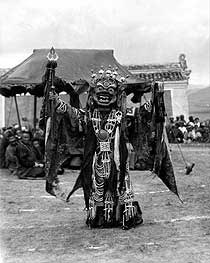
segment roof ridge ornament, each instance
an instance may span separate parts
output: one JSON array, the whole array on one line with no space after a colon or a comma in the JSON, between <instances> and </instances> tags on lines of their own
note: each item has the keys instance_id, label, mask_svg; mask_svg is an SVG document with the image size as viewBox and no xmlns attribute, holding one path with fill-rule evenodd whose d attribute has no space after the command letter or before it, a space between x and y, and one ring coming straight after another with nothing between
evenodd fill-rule
<instances>
[{"instance_id":1,"label":"roof ridge ornament","mask_svg":"<svg viewBox=\"0 0 210 263\"><path fill-rule=\"evenodd\" d=\"M186 70L188 66L187 67L186 55L183 53L182 52L179 56L179 63L182 70L185 71Z\"/></svg>"},{"instance_id":2,"label":"roof ridge ornament","mask_svg":"<svg viewBox=\"0 0 210 263\"><path fill-rule=\"evenodd\" d=\"M189 79L191 71L192 70L189 70L187 65L186 56L184 53L181 53L179 56L179 64L182 71L182 74L188 79Z\"/></svg>"}]
</instances>

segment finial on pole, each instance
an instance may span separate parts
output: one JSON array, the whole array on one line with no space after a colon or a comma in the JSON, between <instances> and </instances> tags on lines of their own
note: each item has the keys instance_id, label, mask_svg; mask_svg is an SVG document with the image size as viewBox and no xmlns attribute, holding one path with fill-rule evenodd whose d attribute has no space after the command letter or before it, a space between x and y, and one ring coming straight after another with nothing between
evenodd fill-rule
<instances>
[{"instance_id":1,"label":"finial on pole","mask_svg":"<svg viewBox=\"0 0 210 263\"><path fill-rule=\"evenodd\" d=\"M54 48L55 47L52 47L49 52L47 56L47 59L50 61L57 61L59 57L58 56Z\"/></svg>"}]
</instances>

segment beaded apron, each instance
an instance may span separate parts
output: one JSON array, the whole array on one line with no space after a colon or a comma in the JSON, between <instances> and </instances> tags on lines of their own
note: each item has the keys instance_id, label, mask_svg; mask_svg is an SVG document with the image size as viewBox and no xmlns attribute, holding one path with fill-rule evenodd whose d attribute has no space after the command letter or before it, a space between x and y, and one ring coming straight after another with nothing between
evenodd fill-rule
<instances>
[{"instance_id":1,"label":"beaded apron","mask_svg":"<svg viewBox=\"0 0 210 263\"><path fill-rule=\"evenodd\" d=\"M91 117L91 119L95 134L97 138L97 149L94 156L93 161L93 171L92 175L93 189L91 196L89 200L89 211L88 211L90 219L94 219L96 215L96 206L104 206L104 215L105 221L109 223L111 219L113 213L113 209L114 203L112 193L108 190L105 194L104 190L105 182L109 179L111 171L111 153L114 158L118 174L118 183L119 181L120 162L119 145L119 127L121 122L122 116L122 112L120 111L112 110L109 115L105 123L102 128L102 122L100 113L96 108ZM123 213L123 223L133 217L135 212L134 210L133 201L134 196L129 174L129 153L128 158L126 163L125 186L122 192L118 194L118 202L125 205L125 210Z\"/></svg>"}]
</instances>

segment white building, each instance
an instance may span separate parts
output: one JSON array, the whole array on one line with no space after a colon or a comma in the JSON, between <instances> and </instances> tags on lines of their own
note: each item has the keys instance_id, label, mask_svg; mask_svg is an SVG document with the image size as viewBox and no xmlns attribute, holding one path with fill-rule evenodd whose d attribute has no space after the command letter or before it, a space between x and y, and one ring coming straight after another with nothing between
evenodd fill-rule
<instances>
[{"instance_id":1,"label":"white building","mask_svg":"<svg viewBox=\"0 0 210 263\"><path fill-rule=\"evenodd\" d=\"M178 62L162 64L154 64L134 65L130 65L126 68L138 78L144 80L152 80L159 81L164 83L164 90L165 90L164 94L165 100L166 110L168 117L174 116L174 118L183 114L187 120L189 116L189 110L187 94L188 84L189 79L191 71L187 67L186 59L184 54L180 54Z\"/></svg>"}]
</instances>

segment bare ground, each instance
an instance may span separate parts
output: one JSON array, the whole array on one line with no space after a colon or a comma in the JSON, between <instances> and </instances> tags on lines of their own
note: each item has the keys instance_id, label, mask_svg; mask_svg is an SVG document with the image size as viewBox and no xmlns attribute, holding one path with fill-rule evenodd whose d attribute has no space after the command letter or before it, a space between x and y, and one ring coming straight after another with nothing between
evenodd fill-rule
<instances>
[{"instance_id":1,"label":"bare ground","mask_svg":"<svg viewBox=\"0 0 210 263\"><path fill-rule=\"evenodd\" d=\"M0 226L1 236L1 260L5 263L45 263L94 262L98 263L109 262L113 263L132 262L191 263L210 262L210 167L209 163L210 147L183 147L182 150L186 160L197 163L190 175L184 175L184 164L177 146L172 146L172 153L178 188L184 203L182 204L175 195L168 191L160 180L151 176L149 172L132 171L131 174L136 195L143 211L144 225L126 231L119 228L105 229L88 229L85 225L86 214L83 210L84 204L82 191L77 191L72 198L69 205L48 195L45 191L45 182L41 180L19 180L9 174L7 170L0 170L1 187L1 222ZM67 170L61 178L64 187L70 189L79 171Z\"/></svg>"}]
</instances>

